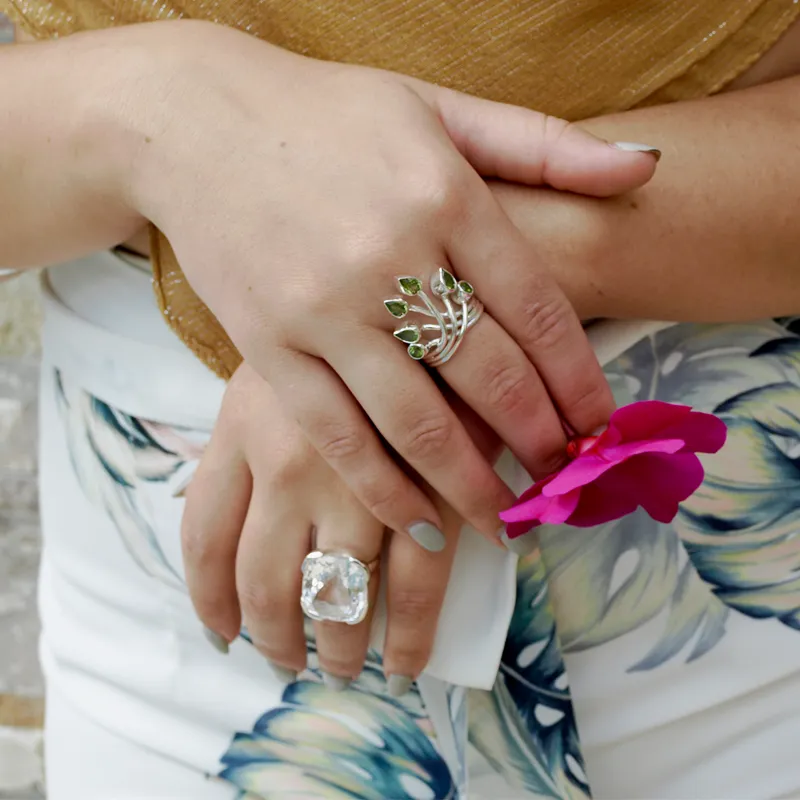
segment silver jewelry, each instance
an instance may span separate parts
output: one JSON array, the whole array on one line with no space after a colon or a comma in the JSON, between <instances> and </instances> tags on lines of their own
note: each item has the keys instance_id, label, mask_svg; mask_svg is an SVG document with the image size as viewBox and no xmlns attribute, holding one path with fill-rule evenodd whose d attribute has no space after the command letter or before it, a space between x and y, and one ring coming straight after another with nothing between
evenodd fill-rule
<instances>
[{"instance_id":1,"label":"silver jewelry","mask_svg":"<svg viewBox=\"0 0 800 800\"><path fill-rule=\"evenodd\" d=\"M368 584L378 560L367 565L347 553L314 551L306 556L301 567L303 576L300 601L303 612L312 620L340 622L350 625L356 625L365 619L369 607Z\"/></svg>"},{"instance_id":2,"label":"silver jewelry","mask_svg":"<svg viewBox=\"0 0 800 800\"><path fill-rule=\"evenodd\" d=\"M425 306L411 305L402 297L389 298L383 302L387 310L395 319L403 319L410 313L420 314L435 321L423 324L409 323L395 330L393 336L408 345L408 355L415 360L422 360L430 366L437 367L451 359L463 340L465 334L479 319L483 311L483 305L475 295L472 285L466 281L458 281L447 269L441 268L430 279L431 296L423 290L423 281L413 276L404 276L396 278L399 291L407 297L417 297ZM424 334L439 334L433 337L423 340ZM432 299L437 299L443 308L434 303Z\"/></svg>"}]
</instances>

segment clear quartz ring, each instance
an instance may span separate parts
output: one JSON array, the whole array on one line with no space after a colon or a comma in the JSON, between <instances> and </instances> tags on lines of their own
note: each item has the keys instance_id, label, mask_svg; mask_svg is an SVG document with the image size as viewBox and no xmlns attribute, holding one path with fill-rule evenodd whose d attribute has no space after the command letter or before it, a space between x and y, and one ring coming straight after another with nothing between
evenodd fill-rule
<instances>
[{"instance_id":1,"label":"clear quartz ring","mask_svg":"<svg viewBox=\"0 0 800 800\"><path fill-rule=\"evenodd\" d=\"M366 565L358 559L343 552L331 552L313 551L306 556L302 564L301 608L311 620L339 622L355 626L366 618L369 606L368 587L370 578L376 562Z\"/></svg>"},{"instance_id":2,"label":"clear quartz ring","mask_svg":"<svg viewBox=\"0 0 800 800\"><path fill-rule=\"evenodd\" d=\"M422 360L430 366L437 367L451 359L460 345L466 333L479 319L483 311L483 306L476 296L472 285L466 281L459 281L447 270L442 268L430 278L430 293L426 292L421 279L411 276L401 276L396 279L398 288L403 296L384 300L384 306L393 317L399 320L404 319L411 313L427 318L427 321L413 320L394 330L394 336L407 345L408 355L415 360ZM417 299L422 305L411 304L409 297Z\"/></svg>"}]
</instances>

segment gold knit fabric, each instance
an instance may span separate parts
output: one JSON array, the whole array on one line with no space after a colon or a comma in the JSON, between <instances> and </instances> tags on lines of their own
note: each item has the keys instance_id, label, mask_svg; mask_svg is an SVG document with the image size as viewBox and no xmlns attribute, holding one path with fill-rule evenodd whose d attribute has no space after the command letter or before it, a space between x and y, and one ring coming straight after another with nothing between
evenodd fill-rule
<instances>
[{"instance_id":1,"label":"gold knit fabric","mask_svg":"<svg viewBox=\"0 0 800 800\"><path fill-rule=\"evenodd\" d=\"M182 18L203 19L234 27L285 48L315 58L381 67L488 98L525 106L573 120L660 103L705 96L718 90L757 60L800 14L798 0L407 0L0 0L0 7L38 38L145 21ZM241 358L215 318L189 287L165 237L156 230L151 237L156 293L166 319L189 348L220 376L229 378Z\"/></svg>"}]
</instances>

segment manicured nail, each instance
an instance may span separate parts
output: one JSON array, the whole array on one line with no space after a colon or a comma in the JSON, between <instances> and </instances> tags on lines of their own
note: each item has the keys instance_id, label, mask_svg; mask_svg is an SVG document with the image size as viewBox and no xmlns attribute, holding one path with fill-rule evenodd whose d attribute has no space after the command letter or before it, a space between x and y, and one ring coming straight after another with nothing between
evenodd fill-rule
<instances>
[{"instance_id":1,"label":"manicured nail","mask_svg":"<svg viewBox=\"0 0 800 800\"><path fill-rule=\"evenodd\" d=\"M656 161L659 161L663 153L657 148L644 144L632 142L614 142L611 146L619 150L631 152L645 152L654 156Z\"/></svg>"},{"instance_id":2,"label":"manicured nail","mask_svg":"<svg viewBox=\"0 0 800 800\"><path fill-rule=\"evenodd\" d=\"M444 535L436 526L429 522L425 521L419 521L412 524L408 527L408 534L422 547L431 552L438 552L444 549L446 542Z\"/></svg>"},{"instance_id":3,"label":"manicured nail","mask_svg":"<svg viewBox=\"0 0 800 800\"><path fill-rule=\"evenodd\" d=\"M341 692L347 689L352 684L352 679L350 678L333 675L323 671L322 672L324 684L330 689L335 692Z\"/></svg>"},{"instance_id":4,"label":"manicured nail","mask_svg":"<svg viewBox=\"0 0 800 800\"><path fill-rule=\"evenodd\" d=\"M593 437L598 437L604 433L608 430L608 425L604 424L595 429L591 435Z\"/></svg>"},{"instance_id":5,"label":"manicured nail","mask_svg":"<svg viewBox=\"0 0 800 800\"><path fill-rule=\"evenodd\" d=\"M531 532L527 533L519 537L510 538L504 530L500 537L501 541L509 551L519 556L525 556L532 552L536 546L536 536Z\"/></svg>"},{"instance_id":6,"label":"manicured nail","mask_svg":"<svg viewBox=\"0 0 800 800\"><path fill-rule=\"evenodd\" d=\"M206 639L216 650L222 654L228 654L229 650L229 644L227 640L214 631L204 626L203 631Z\"/></svg>"},{"instance_id":7,"label":"manicured nail","mask_svg":"<svg viewBox=\"0 0 800 800\"><path fill-rule=\"evenodd\" d=\"M290 684L295 682L297 678L297 672L287 668L268 660L268 665L275 676L281 683Z\"/></svg>"},{"instance_id":8,"label":"manicured nail","mask_svg":"<svg viewBox=\"0 0 800 800\"><path fill-rule=\"evenodd\" d=\"M395 698L398 698L406 694L413 684L413 680L411 677L398 675L389 675L387 686L389 695Z\"/></svg>"}]
</instances>

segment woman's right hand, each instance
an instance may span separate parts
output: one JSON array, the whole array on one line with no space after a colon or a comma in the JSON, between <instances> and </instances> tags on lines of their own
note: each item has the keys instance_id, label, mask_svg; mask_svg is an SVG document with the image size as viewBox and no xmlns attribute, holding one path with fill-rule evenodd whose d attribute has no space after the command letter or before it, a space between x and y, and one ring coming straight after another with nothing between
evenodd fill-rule
<instances>
[{"instance_id":1,"label":"woman's right hand","mask_svg":"<svg viewBox=\"0 0 800 800\"><path fill-rule=\"evenodd\" d=\"M369 582L370 610L366 619L356 626L333 622L313 622L316 653L327 686L343 689L362 672L379 582L384 581L387 611L386 636L381 654L390 694L403 694L426 666L430 656L462 522L443 505L445 536L423 528L416 531L416 543L404 535L391 537L384 545L384 526L370 515L308 442L297 424L283 411L272 389L244 362L229 382L215 429L187 491L181 532L186 578L192 601L212 643L223 652L238 636L243 623L254 646L269 660L279 678L288 682L307 666L306 639L300 602L303 559L310 551L343 552L375 567ZM491 459L492 446L478 425L474 432L479 446ZM380 556L385 547L386 557L381 565Z\"/></svg>"},{"instance_id":2,"label":"woman's right hand","mask_svg":"<svg viewBox=\"0 0 800 800\"><path fill-rule=\"evenodd\" d=\"M426 371L395 341L383 301L396 293L395 276L414 275L426 280L442 266L474 284L488 311L466 338L458 356L438 369L443 379L498 433L534 477L549 472L565 452L562 418L574 431L587 434L606 421L613 407L611 395L575 314L546 269L537 267L532 251L494 199L482 176L600 195L616 194L647 182L656 167L652 154L619 150L562 121L522 109L484 101L387 72L311 60L271 46L239 32L202 23L178 22L140 28L142 69L159 89L148 97L146 115L127 114L125 138L134 151L127 183L130 203L166 233L193 288L217 316L245 358L271 386L317 450L337 470L370 513L391 529L406 531L420 519L442 526L434 505L387 453L383 440L468 521L489 537L498 535L498 512L513 499Z\"/></svg>"}]
</instances>

